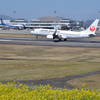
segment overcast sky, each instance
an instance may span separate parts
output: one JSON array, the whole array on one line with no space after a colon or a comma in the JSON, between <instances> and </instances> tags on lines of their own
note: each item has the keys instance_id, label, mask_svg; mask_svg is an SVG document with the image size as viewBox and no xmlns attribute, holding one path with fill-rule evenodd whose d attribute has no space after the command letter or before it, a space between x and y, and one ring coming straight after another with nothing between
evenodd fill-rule
<instances>
[{"instance_id":1,"label":"overcast sky","mask_svg":"<svg viewBox=\"0 0 100 100\"><path fill-rule=\"evenodd\" d=\"M28 20L35 19L42 17L49 17L47 16L53 17L57 16L62 17L62 16L66 18L70 18L74 20L96 20L94 19L99 18L100 20L100 0L0 0L0 16L1 14L6 15L14 18L27 18ZM14 16L14 11L16 12ZM53 12L56 11L56 13Z\"/></svg>"}]
</instances>

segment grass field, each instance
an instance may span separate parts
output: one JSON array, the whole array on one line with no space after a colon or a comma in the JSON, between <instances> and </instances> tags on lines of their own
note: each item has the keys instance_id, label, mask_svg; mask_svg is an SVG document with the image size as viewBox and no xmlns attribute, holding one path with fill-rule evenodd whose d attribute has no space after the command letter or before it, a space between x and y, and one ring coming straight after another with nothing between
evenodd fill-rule
<instances>
[{"instance_id":1,"label":"grass field","mask_svg":"<svg viewBox=\"0 0 100 100\"><path fill-rule=\"evenodd\" d=\"M73 79L67 82L67 83L76 87L76 88L84 88L85 90L85 88L88 89L100 89L100 74L96 75L93 75L85 77L84 77ZM82 84L85 84L85 86L83 87L82 86Z\"/></svg>"},{"instance_id":2,"label":"grass field","mask_svg":"<svg viewBox=\"0 0 100 100\"><path fill-rule=\"evenodd\" d=\"M100 49L98 48L87 48L69 47L61 47L43 46L37 46L19 45L12 45L0 44L0 80L5 80L9 81L10 80L26 80L47 79L52 78L61 77L78 74L83 73L96 71L100 70ZM73 81L69 83L77 87L78 83L81 87L84 82L83 83L81 79L81 83L77 82L77 86ZM99 77L97 74L97 78L99 79ZM100 88L100 84L99 86L96 88ZM88 85L87 83L87 87L88 89ZM97 83L98 85L98 82L94 82ZM96 85L92 86L95 87L95 86Z\"/></svg>"}]
</instances>

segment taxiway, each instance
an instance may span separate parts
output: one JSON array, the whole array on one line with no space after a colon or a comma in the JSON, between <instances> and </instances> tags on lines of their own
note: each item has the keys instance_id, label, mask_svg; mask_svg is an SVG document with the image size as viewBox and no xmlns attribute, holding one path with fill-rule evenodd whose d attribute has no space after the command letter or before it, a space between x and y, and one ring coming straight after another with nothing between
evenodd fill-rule
<instances>
[{"instance_id":1,"label":"taxiway","mask_svg":"<svg viewBox=\"0 0 100 100\"><path fill-rule=\"evenodd\" d=\"M100 48L100 40L73 40L69 39L69 40L65 42L66 41L57 42L53 42L53 40L49 40L44 38L34 39L36 38L9 38L5 37L7 38L3 37L1 38L0 39L0 44L7 44L22 45L30 45L45 46L52 46L67 47L85 47L96 48Z\"/></svg>"},{"instance_id":2,"label":"taxiway","mask_svg":"<svg viewBox=\"0 0 100 100\"><path fill-rule=\"evenodd\" d=\"M5 34L3 35L7 34L10 36L8 37L2 37L4 36L0 37L0 44L7 44L22 45L30 45L45 46L52 46L67 47L85 47L96 48L100 48L100 40L91 40L77 39L68 39L68 41L55 42L54 43L52 39L41 38L35 39L37 38L34 38L33 34L32 36L30 32L32 30L19 30L21 31L17 30L2 30L1 28L0 33L1 34ZM9 37L13 34L14 35L20 35L20 34L24 36L25 35L31 35L31 37L31 38L25 37L27 38L22 37L24 38L19 37L13 38L15 37ZM100 33L100 31L97 31L97 33ZM100 35L99 36L100 38ZM32 37L33 36L33 39Z\"/></svg>"}]
</instances>

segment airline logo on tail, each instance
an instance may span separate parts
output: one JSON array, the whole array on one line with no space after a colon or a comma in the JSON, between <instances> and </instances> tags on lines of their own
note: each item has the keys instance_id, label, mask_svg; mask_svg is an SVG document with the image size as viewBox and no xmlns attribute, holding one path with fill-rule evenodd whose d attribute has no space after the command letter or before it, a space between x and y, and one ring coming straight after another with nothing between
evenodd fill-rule
<instances>
[{"instance_id":1,"label":"airline logo on tail","mask_svg":"<svg viewBox=\"0 0 100 100\"><path fill-rule=\"evenodd\" d=\"M91 32L95 31L95 26L90 26L90 30Z\"/></svg>"},{"instance_id":2,"label":"airline logo on tail","mask_svg":"<svg viewBox=\"0 0 100 100\"><path fill-rule=\"evenodd\" d=\"M3 25L5 25L5 24L2 19L3 18L0 18L2 26Z\"/></svg>"}]
</instances>

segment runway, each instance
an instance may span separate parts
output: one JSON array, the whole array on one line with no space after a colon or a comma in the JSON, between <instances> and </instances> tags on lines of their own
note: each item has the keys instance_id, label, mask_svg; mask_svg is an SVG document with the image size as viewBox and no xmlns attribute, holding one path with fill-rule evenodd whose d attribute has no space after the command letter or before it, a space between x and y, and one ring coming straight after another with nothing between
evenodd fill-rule
<instances>
[{"instance_id":1,"label":"runway","mask_svg":"<svg viewBox=\"0 0 100 100\"><path fill-rule=\"evenodd\" d=\"M96 48L100 48L100 40L85 40L77 39L79 40L74 39L70 39L67 41L55 42L52 40L44 38L37 38L39 39L33 38L9 38L4 37L0 38L0 44L7 44L22 45L30 45L45 46L51 46L66 47L85 47Z\"/></svg>"}]
</instances>

